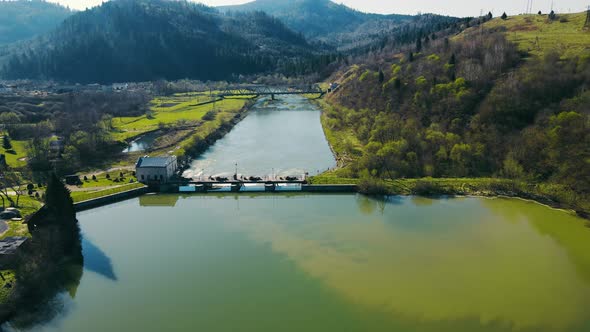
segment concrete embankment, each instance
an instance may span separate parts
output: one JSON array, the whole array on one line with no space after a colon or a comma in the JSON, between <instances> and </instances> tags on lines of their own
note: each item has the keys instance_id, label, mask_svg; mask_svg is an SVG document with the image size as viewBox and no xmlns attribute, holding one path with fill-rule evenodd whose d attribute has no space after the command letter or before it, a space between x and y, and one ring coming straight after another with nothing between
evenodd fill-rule
<instances>
[{"instance_id":1,"label":"concrete embankment","mask_svg":"<svg viewBox=\"0 0 590 332\"><path fill-rule=\"evenodd\" d=\"M326 193L357 193L357 185L344 185L302 185L302 192Z\"/></svg>"},{"instance_id":2,"label":"concrete embankment","mask_svg":"<svg viewBox=\"0 0 590 332\"><path fill-rule=\"evenodd\" d=\"M77 212L91 209L115 203L140 196L146 194L148 191L148 187L142 187L123 192L117 193L110 195L89 200L80 202L73 204Z\"/></svg>"}]
</instances>

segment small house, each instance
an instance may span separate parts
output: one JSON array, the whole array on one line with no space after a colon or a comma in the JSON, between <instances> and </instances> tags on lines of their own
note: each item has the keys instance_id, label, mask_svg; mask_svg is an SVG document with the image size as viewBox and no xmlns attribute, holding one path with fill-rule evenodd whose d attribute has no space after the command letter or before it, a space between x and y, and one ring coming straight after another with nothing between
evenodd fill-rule
<instances>
[{"instance_id":1,"label":"small house","mask_svg":"<svg viewBox=\"0 0 590 332\"><path fill-rule=\"evenodd\" d=\"M167 183L175 174L178 168L176 156L154 157L146 156L139 158L136 164L136 176L139 182L147 184L152 183L161 183L159 184Z\"/></svg>"},{"instance_id":2,"label":"small house","mask_svg":"<svg viewBox=\"0 0 590 332\"><path fill-rule=\"evenodd\" d=\"M129 88L129 84L127 83L116 83L112 84L112 90L116 92L120 91L124 91L128 89Z\"/></svg>"}]
</instances>

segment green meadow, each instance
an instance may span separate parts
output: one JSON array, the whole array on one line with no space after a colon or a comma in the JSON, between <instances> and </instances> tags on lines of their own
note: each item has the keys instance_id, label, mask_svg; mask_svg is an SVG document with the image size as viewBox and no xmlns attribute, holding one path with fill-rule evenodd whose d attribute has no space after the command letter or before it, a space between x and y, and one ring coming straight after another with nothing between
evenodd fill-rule
<instances>
[{"instance_id":1,"label":"green meadow","mask_svg":"<svg viewBox=\"0 0 590 332\"><path fill-rule=\"evenodd\" d=\"M588 56L588 51L590 51L590 30L584 27L587 13L568 14L558 14L557 19L549 21L547 13L543 15L522 15L510 17L505 21L500 18L496 18L484 25L488 28L498 28L505 29L506 36L511 41L516 43L520 50L528 52L533 55L541 56L546 52L552 50L556 51L564 57L571 57L583 55Z\"/></svg>"}]
</instances>

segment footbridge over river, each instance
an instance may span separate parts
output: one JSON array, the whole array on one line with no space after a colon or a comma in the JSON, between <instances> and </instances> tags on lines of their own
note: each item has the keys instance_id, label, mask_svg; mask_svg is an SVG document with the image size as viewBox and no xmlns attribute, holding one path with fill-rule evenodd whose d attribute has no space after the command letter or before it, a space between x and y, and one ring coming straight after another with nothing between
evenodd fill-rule
<instances>
[{"instance_id":1,"label":"footbridge over river","mask_svg":"<svg viewBox=\"0 0 590 332\"><path fill-rule=\"evenodd\" d=\"M292 95L315 94L322 96L326 93L320 86L316 84L310 85L288 86L249 85L231 86L213 93L211 94L221 98L229 97L250 96L254 97L263 96L270 96L273 100L276 95Z\"/></svg>"}]
</instances>

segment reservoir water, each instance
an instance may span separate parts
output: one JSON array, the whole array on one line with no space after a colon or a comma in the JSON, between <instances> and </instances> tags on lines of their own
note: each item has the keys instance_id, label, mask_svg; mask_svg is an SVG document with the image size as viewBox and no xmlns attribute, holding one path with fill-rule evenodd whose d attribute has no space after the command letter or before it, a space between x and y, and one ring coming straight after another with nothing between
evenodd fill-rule
<instances>
[{"instance_id":1,"label":"reservoir water","mask_svg":"<svg viewBox=\"0 0 590 332\"><path fill-rule=\"evenodd\" d=\"M377 200L358 195L211 195L201 196L151 195L79 214L83 237L85 268L79 283L72 286L57 302L58 316L31 330L72 332L87 331L295 331L449 331L456 332L503 331L590 331L590 231L578 217L521 200L466 198L461 199L391 198Z\"/></svg>"}]
</instances>

